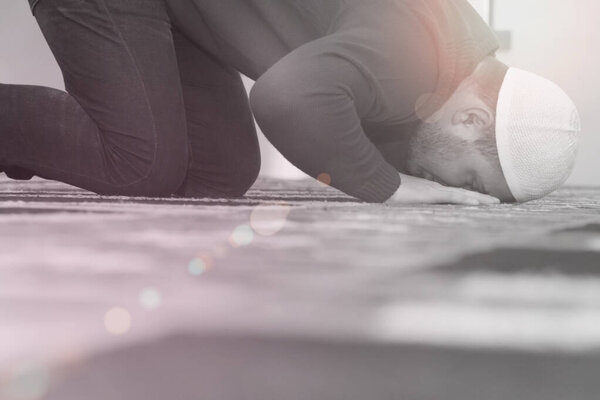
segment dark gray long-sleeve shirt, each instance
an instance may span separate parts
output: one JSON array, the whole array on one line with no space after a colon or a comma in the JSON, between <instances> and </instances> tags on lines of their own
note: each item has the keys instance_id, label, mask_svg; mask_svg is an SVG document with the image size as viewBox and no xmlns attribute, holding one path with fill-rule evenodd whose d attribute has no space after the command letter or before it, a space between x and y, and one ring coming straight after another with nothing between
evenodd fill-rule
<instances>
[{"instance_id":1,"label":"dark gray long-sleeve shirt","mask_svg":"<svg viewBox=\"0 0 600 400\"><path fill-rule=\"evenodd\" d=\"M483 58L497 51L498 44L492 32L466 0L168 0L175 25L208 52L257 82L251 97L252 108L259 124L269 139L287 159L313 177L327 176L333 186L355 197L370 202L384 202L399 188L400 178L397 169L388 162L377 148L369 131L383 130L388 134L398 126L398 136L406 125L416 122L418 116L428 115L440 107Z\"/></svg>"}]
</instances>

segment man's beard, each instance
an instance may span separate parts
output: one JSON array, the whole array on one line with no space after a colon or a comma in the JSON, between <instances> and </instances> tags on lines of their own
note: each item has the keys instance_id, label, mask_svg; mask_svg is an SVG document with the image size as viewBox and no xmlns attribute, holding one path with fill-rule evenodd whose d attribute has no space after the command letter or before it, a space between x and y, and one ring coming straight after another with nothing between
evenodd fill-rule
<instances>
[{"instance_id":1,"label":"man's beard","mask_svg":"<svg viewBox=\"0 0 600 400\"><path fill-rule=\"evenodd\" d=\"M466 146L470 144L465 140L458 138L450 133L444 131L444 129L436 123L429 123L421 121L416 127L409 143L409 148L407 160L407 166L409 170L414 170L417 165L421 166L426 164L426 160L434 159L438 162L450 162L463 154Z\"/></svg>"}]
</instances>

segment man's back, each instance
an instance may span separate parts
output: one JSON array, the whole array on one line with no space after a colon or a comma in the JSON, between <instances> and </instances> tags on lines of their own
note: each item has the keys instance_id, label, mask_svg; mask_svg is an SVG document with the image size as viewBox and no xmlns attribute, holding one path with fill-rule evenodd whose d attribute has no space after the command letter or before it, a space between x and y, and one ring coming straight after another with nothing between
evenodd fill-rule
<instances>
[{"instance_id":1,"label":"man's back","mask_svg":"<svg viewBox=\"0 0 600 400\"><path fill-rule=\"evenodd\" d=\"M202 47L228 64L253 79L258 79L267 69L293 50L320 37L327 35L346 0L203 0L167 0L175 25ZM204 32L197 29L200 21L206 26Z\"/></svg>"},{"instance_id":2,"label":"man's back","mask_svg":"<svg viewBox=\"0 0 600 400\"><path fill-rule=\"evenodd\" d=\"M374 73L392 74L390 68L406 75L406 68L414 71L414 60L426 58L431 65L425 70L437 69L437 89L445 92L440 96L447 98L465 76L469 75L480 60L496 50L498 46L491 31L465 0L314 0L167 0L171 12L174 25L197 44L226 64L255 80L281 59L302 45L350 27L358 31L364 56L361 64L385 71L374 71ZM417 69L423 71L423 65L417 65ZM406 47L412 48L407 54Z\"/></svg>"},{"instance_id":3,"label":"man's back","mask_svg":"<svg viewBox=\"0 0 600 400\"><path fill-rule=\"evenodd\" d=\"M383 201L396 191L399 181L397 170L387 163L368 138L363 126L397 126L414 122L418 115L423 117L441 106L482 60L497 49L497 42L487 26L465 0L169 0L174 25L201 47L227 65L257 81L250 99L254 115L265 134L284 156L307 174L316 177L323 173L329 174L333 186L356 197L369 201Z\"/></svg>"}]
</instances>

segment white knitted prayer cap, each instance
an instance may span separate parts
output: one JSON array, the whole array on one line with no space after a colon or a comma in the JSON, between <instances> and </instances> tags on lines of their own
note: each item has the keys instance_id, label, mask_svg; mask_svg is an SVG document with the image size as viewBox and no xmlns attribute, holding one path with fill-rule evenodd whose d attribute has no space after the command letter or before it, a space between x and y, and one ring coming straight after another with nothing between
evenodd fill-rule
<instances>
[{"instance_id":1,"label":"white knitted prayer cap","mask_svg":"<svg viewBox=\"0 0 600 400\"><path fill-rule=\"evenodd\" d=\"M528 72L510 67L505 77L499 95L496 119L496 136L499 158L505 178L514 197L519 202L525 202L541 198L556 190L567 180L573 169L581 127L578 111L570 98L553 82Z\"/></svg>"}]
</instances>

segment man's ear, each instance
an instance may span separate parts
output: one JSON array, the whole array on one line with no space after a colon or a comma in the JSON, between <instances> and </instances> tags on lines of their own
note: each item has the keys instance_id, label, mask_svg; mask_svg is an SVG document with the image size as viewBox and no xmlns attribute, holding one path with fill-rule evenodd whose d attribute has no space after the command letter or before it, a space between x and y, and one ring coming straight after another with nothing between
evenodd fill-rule
<instances>
[{"instance_id":1,"label":"man's ear","mask_svg":"<svg viewBox=\"0 0 600 400\"><path fill-rule=\"evenodd\" d=\"M454 115L452 119L452 125L463 125L470 126L478 128L483 129L489 128L495 122L492 113L488 110L484 108L477 107L465 108L467 109L458 110Z\"/></svg>"}]
</instances>

